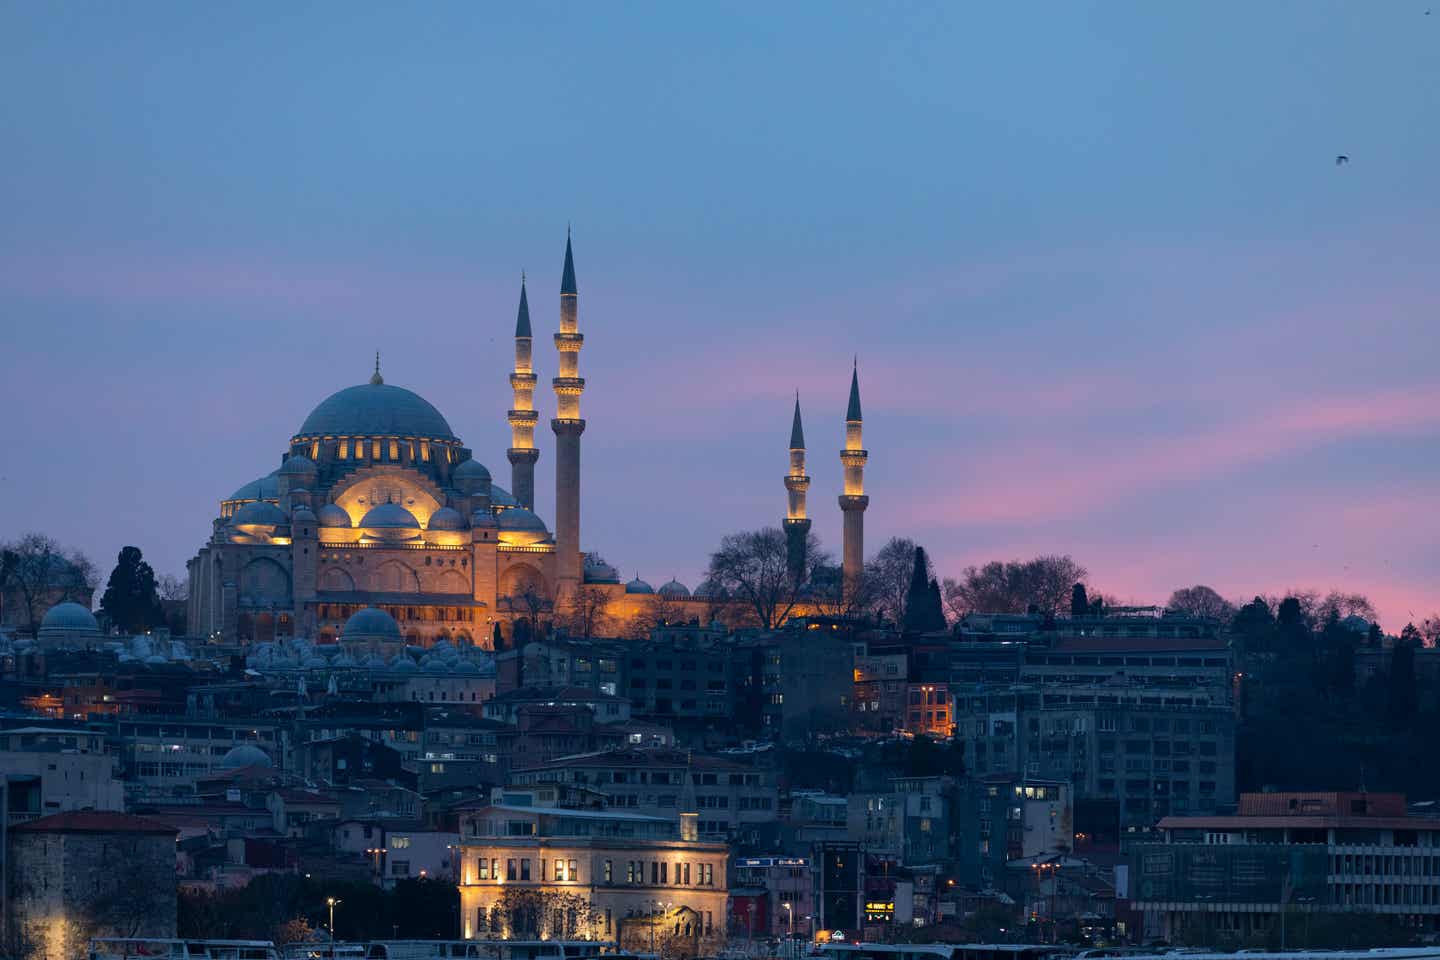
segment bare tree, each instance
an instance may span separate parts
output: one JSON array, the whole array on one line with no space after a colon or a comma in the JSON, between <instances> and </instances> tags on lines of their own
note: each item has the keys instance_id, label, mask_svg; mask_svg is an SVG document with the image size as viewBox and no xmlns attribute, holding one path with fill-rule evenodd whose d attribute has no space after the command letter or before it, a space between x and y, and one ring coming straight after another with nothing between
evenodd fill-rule
<instances>
[{"instance_id":1,"label":"bare tree","mask_svg":"<svg viewBox=\"0 0 1440 960\"><path fill-rule=\"evenodd\" d=\"M189 599L189 583L188 578L167 574L161 574L157 579L157 589L160 599L167 601L184 601Z\"/></svg>"},{"instance_id":2,"label":"bare tree","mask_svg":"<svg viewBox=\"0 0 1440 960\"><path fill-rule=\"evenodd\" d=\"M498 598L497 604L513 614L519 614L527 623L531 636L538 636L540 632L539 615L552 608L551 600L541 591L540 585L534 577L522 575L512 587L510 594Z\"/></svg>"},{"instance_id":3,"label":"bare tree","mask_svg":"<svg viewBox=\"0 0 1440 960\"><path fill-rule=\"evenodd\" d=\"M609 594L603 586L587 585L577 590L563 606L557 617L557 623L571 635L582 638L591 638L597 636L608 636L613 629L612 619L608 613Z\"/></svg>"},{"instance_id":4,"label":"bare tree","mask_svg":"<svg viewBox=\"0 0 1440 960\"><path fill-rule=\"evenodd\" d=\"M640 610L627 624L628 632L636 639L648 638L651 631L658 627L683 623L687 618L686 608L680 603L659 594L655 594L647 598Z\"/></svg>"},{"instance_id":5,"label":"bare tree","mask_svg":"<svg viewBox=\"0 0 1440 960\"><path fill-rule=\"evenodd\" d=\"M62 602L77 602L89 607L98 578L94 564L79 551L66 551L53 539L38 533L30 533L13 542L0 546L0 617L17 626L22 626L33 636L37 635L40 621L47 608Z\"/></svg>"},{"instance_id":6,"label":"bare tree","mask_svg":"<svg viewBox=\"0 0 1440 960\"><path fill-rule=\"evenodd\" d=\"M1167 610L1186 614L1192 616L1216 619L1228 624L1234 618L1237 608L1209 586L1197 585L1190 587L1178 589L1173 592L1166 605Z\"/></svg>"},{"instance_id":7,"label":"bare tree","mask_svg":"<svg viewBox=\"0 0 1440 960\"><path fill-rule=\"evenodd\" d=\"M1319 603L1315 611L1316 622L1323 623L1332 618L1342 620L1350 616L1358 616L1374 624L1378 619L1378 615L1372 603L1363 594L1331 591Z\"/></svg>"},{"instance_id":8,"label":"bare tree","mask_svg":"<svg viewBox=\"0 0 1440 960\"><path fill-rule=\"evenodd\" d=\"M915 544L912 539L895 537L889 540L873 558L865 564L864 575L872 609L877 616L898 624L903 616L914 563Z\"/></svg>"},{"instance_id":9,"label":"bare tree","mask_svg":"<svg viewBox=\"0 0 1440 960\"><path fill-rule=\"evenodd\" d=\"M769 527L758 530L731 534L724 537L719 549L711 556L707 579L737 600L753 609L763 629L774 629L789 617L800 597L800 588L790 574L786 536L778 527ZM799 584L807 582L821 553L817 538L807 535L806 568Z\"/></svg>"},{"instance_id":10,"label":"bare tree","mask_svg":"<svg viewBox=\"0 0 1440 960\"><path fill-rule=\"evenodd\" d=\"M1087 570L1070 557L1049 555L1026 561L990 562L981 567L967 567L959 580L947 579L941 592L948 614L957 619L969 613L1023 613L1033 611L1042 614L1056 614L1068 608L1074 584L1086 582Z\"/></svg>"}]
</instances>

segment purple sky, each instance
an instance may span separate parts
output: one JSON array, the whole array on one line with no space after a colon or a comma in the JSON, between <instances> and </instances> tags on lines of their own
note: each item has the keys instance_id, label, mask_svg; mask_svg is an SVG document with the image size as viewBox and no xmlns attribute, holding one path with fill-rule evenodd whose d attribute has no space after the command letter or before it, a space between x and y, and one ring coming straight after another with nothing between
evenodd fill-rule
<instances>
[{"instance_id":1,"label":"purple sky","mask_svg":"<svg viewBox=\"0 0 1440 960\"><path fill-rule=\"evenodd\" d=\"M107 573L121 544L137 543L161 572L178 572L207 534L220 497L273 467L307 412L332 391L364 380L379 348L387 381L421 392L504 483L510 342L520 269L529 271L541 383L551 376L565 222L573 220L585 347L583 540L630 575L695 582L720 535L780 519L792 391L802 392L817 534L838 553L841 425L851 354L859 352L866 423L869 546L899 534L924 542L949 576L971 563L1066 551L1090 567L1095 587L1143 603L1200 581L1235 599L1297 587L1368 592L1390 630L1439 610L1440 337L1440 15L1397 3L762 4L388 5L5 4L0 11L0 400L6 412L0 468L0 539L38 528L91 553ZM543 432L539 512L552 516L554 448Z\"/></svg>"}]
</instances>

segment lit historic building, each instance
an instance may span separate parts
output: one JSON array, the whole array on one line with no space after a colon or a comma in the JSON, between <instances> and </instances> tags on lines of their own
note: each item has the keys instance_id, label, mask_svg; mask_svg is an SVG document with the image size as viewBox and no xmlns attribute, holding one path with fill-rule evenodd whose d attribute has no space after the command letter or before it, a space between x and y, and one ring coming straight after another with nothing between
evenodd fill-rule
<instances>
[{"instance_id":1,"label":"lit historic building","mask_svg":"<svg viewBox=\"0 0 1440 960\"><path fill-rule=\"evenodd\" d=\"M728 884L726 874L729 846L696 839L696 813L681 813L679 820L615 811L496 805L485 807L462 818L460 886L463 935L468 939L541 939L613 941L627 951L677 957L713 955L724 939Z\"/></svg>"},{"instance_id":2,"label":"lit historic building","mask_svg":"<svg viewBox=\"0 0 1440 960\"><path fill-rule=\"evenodd\" d=\"M391 654L402 644L428 646L442 638L488 648L497 625L522 617L551 617L582 592L603 601L608 618L624 621L663 609L669 620L711 619L715 603L672 580L657 590L638 578L622 585L615 569L582 553L580 542L580 445L585 426L579 408L586 381L580 375L581 335L573 254L567 237L560 296L554 419L556 515L554 533L534 510L537 424L532 327L523 279L514 337L513 406L505 415L511 429L510 490L498 485L433 405L410 390L384 382L378 358L370 381L343 389L322 400L289 439L278 468L221 500L210 538L188 565L190 584L188 618L190 633L230 642L255 643L289 637L344 641L374 654ZM861 491L858 386L854 380L847 418L845 560L847 577L858 571ZM804 451L797 404L793 426L787 527L801 552L806 528ZM352 616L376 606L395 621L375 627L373 611L345 629Z\"/></svg>"}]
</instances>

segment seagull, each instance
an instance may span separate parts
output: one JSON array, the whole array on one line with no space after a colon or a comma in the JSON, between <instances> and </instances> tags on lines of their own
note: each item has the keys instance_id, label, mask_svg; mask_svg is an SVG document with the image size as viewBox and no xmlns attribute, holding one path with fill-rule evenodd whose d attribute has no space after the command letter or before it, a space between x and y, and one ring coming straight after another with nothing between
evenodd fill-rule
<instances>
[{"instance_id":1,"label":"seagull","mask_svg":"<svg viewBox=\"0 0 1440 960\"><path fill-rule=\"evenodd\" d=\"M1337 155L1335 159L1335 166L1340 166L1349 163L1349 156L1341 154L1343 155Z\"/></svg>"}]
</instances>

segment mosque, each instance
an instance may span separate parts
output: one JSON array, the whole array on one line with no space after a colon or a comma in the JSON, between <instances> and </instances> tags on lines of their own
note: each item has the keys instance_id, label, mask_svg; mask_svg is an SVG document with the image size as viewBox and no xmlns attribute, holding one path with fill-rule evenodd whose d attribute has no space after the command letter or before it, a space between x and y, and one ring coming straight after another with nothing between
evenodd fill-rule
<instances>
[{"instance_id":1,"label":"mosque","mask_svg":"<svg viewBox=\"0 0 1440 960\"><path fill-rule=\"evenodd\" d=\"M622 585L616 570L580 548L582 399L586 381L579 375L579 355L585 341L578 324L578 297L571 242L567 236L560 295L554 418L556 515L553 530L534 512L538 378L532 363L533 334L523 278L514 337L513 406L506 414L511 429L510 488L501 487L434 406L410 390L384 382L377 359L370 382L345 388L321 401L290 439L278 468L221 500L210 538L189 563L189 633L221 641L254 644L299 637L326 644L338 639L384 654L404 645L428 647L440 642L489 648L498 626L523 618L550 617L583 597L603 602L607 616L624 621L662 604L672 619L710 621L718 599L672 580L657 590L638 578ZM864 462L857 374L852 373L843 461L844 577L850 583L859 575L863 556ZM805 451L797 397L790 444L790 468L784 479L789 501L784 522L793 564L802 555L807 531Z\"/></svg>"}]
</instances>

